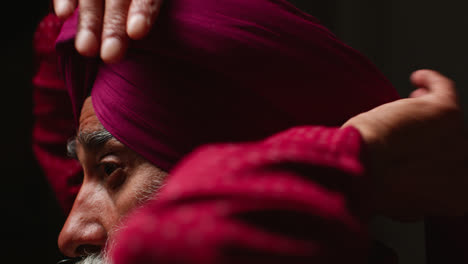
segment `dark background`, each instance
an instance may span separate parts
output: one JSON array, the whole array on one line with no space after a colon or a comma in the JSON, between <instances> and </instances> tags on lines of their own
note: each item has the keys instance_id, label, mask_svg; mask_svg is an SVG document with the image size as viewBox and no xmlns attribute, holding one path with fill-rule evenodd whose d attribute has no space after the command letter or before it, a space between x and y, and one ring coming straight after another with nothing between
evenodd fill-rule
<instances>
[{"instance_id":1,"label":"dark background","mask_svg":"<svg viewBox=\"0 0 468 264\"><path fill-rule=\"evenodd\" d=\"M2 222L0 236L2 257L12 263L54 263L62 257L57 250L56 239L64 219L60 209L32 154L30 137L33 120L32 115L32 92L31 81L34 71L32 44L33 33L38 22L49 10L48 1L10 1L2 3L3 15L0 19L2 27L2 58L0 71L2 98L0 105L1 120L0 149L1 170L2 175L0 197ZM468 24L467 12L468 2L463 1L393 0L384 1L366 0L328 0L324 1L302 0L290 0L318 18L348 44L364 53L378 66L397 88L402 96L407 96L412 89L407 79L412 71L422 68L431 68L439 70L456 80L465 106L467 102L468 73L466 74L468 54L466 49L468 42L466 31ZM423 263L424 256L423 228L420 224L395 228L389 226L379 235L388 236L392 244L402 247L400 254L405 255L401 263ZM412 240L407 236L413 236Z\"/></svg>"},{"instance_id":2,"label":"dark background","mask_svg":"<svg viewBox=\"0 0 468 264\"><path fill-rule=\"evenodd\" d=\"M60 257L56 244L57 236L64 219L60 209L45 178L34 159L31 148L32 106L32 89L31 82L34 67L32 46L33 40L33 33L41 18L47 14L49 6L46 0L37 1L2 1L2 14L0 22L2 27L1 56L0 71L2 100L0 104L1 123L0 142L1 174L0 209L2 222L0 236L2 263L56 263Z\"/></svg>"}]
</instances>

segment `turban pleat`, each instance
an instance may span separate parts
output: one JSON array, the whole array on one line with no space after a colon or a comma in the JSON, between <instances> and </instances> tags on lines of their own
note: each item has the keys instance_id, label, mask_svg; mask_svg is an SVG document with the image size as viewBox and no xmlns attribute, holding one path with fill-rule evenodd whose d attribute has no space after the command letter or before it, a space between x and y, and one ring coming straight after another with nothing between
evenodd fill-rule
<instances>
[{"instance_id":1,"label":"turban pleat","mask_svg":"<svg viewBox=\"0 0 468 264\"><path fill-rule=\"evenodd\" d=\"M300 11L284 0L170 0L165 2L160 15L151 33L144 40L131 42L125 58L117 64L106 65L96 59L82 59L72 49L78 14L65 23L57 44L76 115L90 90L96 114L105 128L120 141L163 169L169 170L184 155L203 143L232 142L257 140L292 126L303 125L339 126L352 116L398 98L397 93L390 83L369 60L339 40L313 17Z\"/></svg>"}]
</instances>

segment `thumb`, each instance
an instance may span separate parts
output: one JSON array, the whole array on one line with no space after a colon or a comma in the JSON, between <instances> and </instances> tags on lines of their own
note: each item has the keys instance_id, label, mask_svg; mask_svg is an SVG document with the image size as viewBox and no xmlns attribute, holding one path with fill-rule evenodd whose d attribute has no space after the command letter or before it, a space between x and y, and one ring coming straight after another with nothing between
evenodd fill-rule
<instances>
[{"instance_id":1,"label":"thumb","mask_svg":"<svg viewBox=\"0 0 468 264\"><path fill-rule=\"evenodd\" d=\"M409 96L411 98L415 98L423 96L429 93L429 90L424 88L420 88L418 89L413 91Z\"/></svg>"},{"instance_id":2,"label":"thumb","mask_svg":"<svg viewBox=\"0 0 468 264\"><path fill-rule=\"evenodd\" d=\"M419 88L412 93L409 97L419 97L428 94L432 94L450 99L456 101L457 95L454 82L448 78L438 72L431 70L418 70L411 75L411 81L413 85Z\"/></svg>"}]
</instances>

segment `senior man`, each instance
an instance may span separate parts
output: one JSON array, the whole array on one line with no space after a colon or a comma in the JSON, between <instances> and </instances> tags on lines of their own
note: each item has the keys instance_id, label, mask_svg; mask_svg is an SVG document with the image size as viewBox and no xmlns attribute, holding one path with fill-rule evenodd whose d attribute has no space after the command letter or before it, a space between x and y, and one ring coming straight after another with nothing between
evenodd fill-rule
<instances>
[{"instance_id":1,"label":"senior man","mask_svg":"<svg viewBox=\"0 0 468 264\"><path fill-rule=\"evenodd\" d=\"M111 66L79 57L68 44L73 39L76 17L64 28L59 43L66 80L70 88L76 116L81 116L75 147L69 145L83 166L85 174L83 184L60 237L60 248L69 256L85 255L104 249L107 241L126 216L160 186L168 170L171 174L160 196L127 220L123 229L108 249L115 263L181 262L196 263L217 263L255 261L318 261L329 263L364 261L367 253L366 220L371 210L402 217L464 210L463 181L461 166L466 160L458 152L467 141L458 133L460 124L454 92L449 81L434 72L420 72L414 76L414 83L422 88L410 99L392 103L351 119L345 124L357 127L369 148L370 160L365 164L361 159L363 145L354 128L339 129L340 125L353 116L396 98L396 94L389 84L367 60L338 41L312 18L283 1L254 1L172 1L164 10L161 24L146 40L131 45L126 60ZM429 132L426 138L419 136L421 129L438 127L454 127L450 134L457 145L443 144L457 159L441 160L437 150L425 151L426 142L443 135L446 130ZM421 162L436 160L440 168L451 168L455 171L443 180L433 166L424 172L426 186L422 192L414 192L421 181ZM217 146L199 151L172 171L173 165L200 144L220 142L237 142L261 140L256 143ZM367 176L375 176L375 194L369 194ZM293 129L264 140L266 136L297 125L316 125ZM419 154L419 160L406 161L410 153ZM407 146L406 150L389 151L398 146ZM418 134L407 139L400 136ZM328 87L325 92L316 87Z\"/></svg>"}]
</instances>

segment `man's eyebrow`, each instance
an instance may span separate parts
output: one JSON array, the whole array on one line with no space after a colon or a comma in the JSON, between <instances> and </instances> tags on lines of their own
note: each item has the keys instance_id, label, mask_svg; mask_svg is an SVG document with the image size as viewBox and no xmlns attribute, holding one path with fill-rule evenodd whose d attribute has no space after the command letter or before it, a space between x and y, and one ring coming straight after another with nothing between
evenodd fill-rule
<instances>
[{"instance_id":1,"label":"man's eyebrow","mask_svg":"<svg viewBox=\"0 0 468 264\"><path fill-rule=\"evenodd\" d=\"M78 160L77 154L76 151L76 137L72 138L73 139L68 140L67 145L67 156L74 159Z\"/></svg>"},{"instance_id":2,"label":"man's eyebrow","mask_svg":"<svg viewBox=\"0 0 468 264\"><path fill-rule=\"evenodd\" d=\"M84 148L93 150L103 146L105 144L110 140L115 138L105 129L100 129L100 130L89 132L84 131L79 133L78 136L70 140L67 145L67 150L68 156L77 160L76 145L78 141Z\"/></svg>"}]
</instances>

